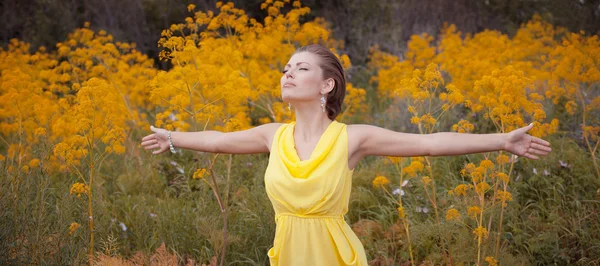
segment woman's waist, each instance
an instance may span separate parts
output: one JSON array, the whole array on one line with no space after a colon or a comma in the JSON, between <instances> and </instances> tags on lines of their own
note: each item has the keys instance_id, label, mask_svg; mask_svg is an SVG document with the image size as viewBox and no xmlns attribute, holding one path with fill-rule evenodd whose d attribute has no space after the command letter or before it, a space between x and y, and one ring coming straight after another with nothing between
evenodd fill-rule
<instances>
[{"instance_id":1,"label":"woman's waist","mask_svg":"<svg viewBox=\"0 0 600 266\"><path fill-rule=\"evenodd\" d=\"M305 219L344 219L344 213L337 213L315 214L306 214L287 212L278 212L280 213L276 213L275 218L276 222L279 218L283 217L287 217Z\"/></svg>"}]
</instances>

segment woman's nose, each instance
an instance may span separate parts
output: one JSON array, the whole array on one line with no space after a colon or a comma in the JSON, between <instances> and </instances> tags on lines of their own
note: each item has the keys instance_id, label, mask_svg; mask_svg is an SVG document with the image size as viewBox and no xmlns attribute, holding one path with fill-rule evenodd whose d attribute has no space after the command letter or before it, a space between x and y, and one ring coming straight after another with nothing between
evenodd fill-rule
<instances>
[{"instance_id":1,"label":"woman's nose","mask_svg":"<svg viewBox=\"0 0 600 266\"><path fill-rule=\"evenodd\" d=\"M286 74L286 78L292 78L294 77L292 73L292 70L288 70L287 72L286 70L285 76Z\"/></svg>"}]
</instances>

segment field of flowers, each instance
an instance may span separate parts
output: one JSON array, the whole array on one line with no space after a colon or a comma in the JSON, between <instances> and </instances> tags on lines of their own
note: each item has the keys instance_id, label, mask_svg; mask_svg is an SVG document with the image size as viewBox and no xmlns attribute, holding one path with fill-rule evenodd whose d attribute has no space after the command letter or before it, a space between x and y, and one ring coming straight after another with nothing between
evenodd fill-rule
<instances>
[{"instance_id":1,"label":"field of flowers","mask_svg":"<svg viewBox=\"0 0 600 266\"><path fill-rule=\"evenodd\" d=\"M156 37L163 50L158 56L173 66L167 71L156 69L154 60L137 51L134 43L115 42L109 32L92 30L88 24L72 33L54 49L31 51L29 44L15 39L0 50L0 246L0 264L5 265L149 265L268 265L267 249L271 248L275 230L274 214L262 183L269 154L237 155L184 151L154 155L140 147L140 138L150 133L150 125L180 131L218 130L225 132L241 130L266 123L292 121L294 115L279 98L281 70L297 47L312 43L322 43L338 54L350 76L343 111L337 121L372 124L398 131L427 134L445 131L481 133L507 132L534 122L530 134L551 141L553 153L537 161L513 157L504 152L445 157L386 158L368 157L361 162L354 175L350 209L346 219L364 244L371 265L600 265L600 37L570 32L535 17L511 36L492 30L467 35L448 24L440 36L413 35L403 55L392 55L373 46L368 65L352 65L342 42L333 38L330 24L319 18L304 23L311 10L297 1L266 1L260 6L268 16L259 22L231 3L217 3L218 12L200 11L190 4L188 16Z\"/></svg>"}]
</instances>

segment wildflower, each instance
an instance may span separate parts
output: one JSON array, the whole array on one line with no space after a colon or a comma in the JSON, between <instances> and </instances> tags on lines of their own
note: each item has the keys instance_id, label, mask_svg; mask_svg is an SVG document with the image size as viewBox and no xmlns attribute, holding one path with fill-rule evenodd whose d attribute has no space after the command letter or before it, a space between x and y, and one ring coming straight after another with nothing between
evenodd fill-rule
<instances>
[{"instance_id":1,"label":"wildflower","mask_svg":"<svg viewBox=\"0 0 600 266\"><path fill-rule=\"evenodd\" d=\"M388 184L391 182L384 176L380 176L382 175L378 176L372 181L372 185L375 187L383 186Z\"/></svg>"},{"instance_id":2,"label":"wildflower","mask_svg":"<svg viewBox=\"0 0 600 266\"><path fill-rule=\"evenodd\" d=\"M486 169L492 169L494 166L493 162L491 160L485 159L487 160L484 160L480 163L480 167L482 167Z\"/></svg>"},{"instance_id":3,"label":"wildflower","mask_svg":"<svg viewBox=\"0 0 600 266\"><path fill-rule=\"evenodd\" d=\"M427 207L423 206L424 207L417 206L416 208L416 212L428 213L429 211L429 209Z\"/></svg>"},{"instance_id":4,"label":"wildflower","mask_svg":"<svg viewBox=\"0 0 600 266\"><path fill-rule=\"evenodd\" d=\"M386 156L386 157L390 163L396 164L401 162L402 161L402 157L398 157Z\"/></svg>"},{"instance_id":5,"label":"wildflower","mask_svg":"<svg viewBox=\"0 0 600 266\"><path fill-rule=\"evenodd\" d=\"M496 163L500 165L502 165L507 163L511 160L510 159L507 155L501 154L496 157Z\"/></svg>"},{"instance_id":6,"label":"wildflower","mask_svg":"<svg viewBox=\"0 0 600 266\"><path fill-rule=\"evenodd\" d=\"M470 188L467 185L463 184L458 184L454 189L454 193L458 196L463 195L461 196L466 196L467 190Z\"/></svg>"},{"instance_id":7,"label":"wildflower","mask_svg":"<svg viewBox=\"0 0 600 266\"><path fill-rule=\"evenodd\" d=\"M507 183L509 182L509 178L508 175L502 172L497 172L496 175L496 177L503 181L503 182Z\"/></svg>"},{"instance_id":8,"label":"wildflower","mask_svg":"<svg viewBox=\"0 0 600 266\"><path fill-rule=\"evenodd\" d=\"M127 231L127 229L126 225L122 222L119 223L119 224L121 228L123 231Z\"/></svg>"},{"instance_id":9,"label":"wildflower","mask_svg":"<svg viewBox=\"0 0 600 266\"><path fill-rule=\"evenodd\" d=\"M538 174L537 170L535 169L537 168L533 168L533 172L536 176Z\"/></svg>"},{"instance_id":10,"label":"wildflower","mask_svg":"<svg viewBox=\"0 0 600 266\"><path fill-rule=\"evenodd\" d=\"M559 160L559 163L561 167L565 168L569 168L571 166L565 162L564 162L561 160Z\"/></svg>"},{"instance_id":11,"label":"wildflower","mask_svg":"<svg viewBox=\"0 0 600 266\"><path fill-rule=\"evenodd\" d=\"M479 238L487 239L488 235L488 231L483 227L482 226L478 226L477 228L473 230L473 233Z\"/></svg>"},{"instance_id":12,"label":"wildflower","mask_svg":"<svg viewBox=\"0 0 600 266\"><path fill-rule=\"evenodd\" d=\"M460 214L457 209L451 208L453 209L449 209L446 214L446 220L450 221L454 220L458 220L460 218Z\"/></svg>"},{"instance_id":13,"label":"wildflower","mask_svg":"<svg viewBox=\"0 0 600 266\"><path fill-rule=\"evenodd\" d=\"M474 219L476 218L476 216L480 215L482 211L480 207L476 206L472 206L468 208L468 216Z\"/></svg>"},{"instance_id":14,"label":"wildflower","mask_svg":"<svg viewBox=\"0 0 600 266\"><path fill-rule=\"evenodd\" d=\"M405 219L405 212L403 207L399 207L397 208L399 215L399 217L403 219L404 217Z\"/></svg>"},{"instance_id":15,"label":"wildflower","mask_svg":"<svg viewBox=\"0 0 600 266\"><path fill-rule=\"evenodd\" d=\"M89 191L89 187L82 183L78 182L74 184L73 184L71 188L70 189L70 194L77 194L77 197L81 198L81 194L83 194L87 195Z\"/></svg>"},{"instance_id":16,"label":"wildflower","mask_svg":"<svg viewBox=\"0 0 600 266\"><path fill-rule=\"evenodd\" d=\"M423 184L426 186L432 182L432 179L428 176L423 176L422 179Z\"/></svg>"},{"instance_id":17,"label":"wildflower","mask_svg":"<svg viewBox=\"0 0 600 266\"><path fill-rule=\"evenodd\" d=\"M545 176L549 176L550 174L550 172L546 169L545 168L543 173Z\"/></svg>"},{"instance_id":18,"label":"wildflower","mask_svg":"<svg viewBox=\"0 0 600 266\"><path fill-rule=\"evenodd\" d=\"M36 158L32 159L29 163L29 167L32 168L38 167L40 164L40 160Z\"/></svg>"},{"instance_id":19,"label":"wildflower","mask_svg":"<svg viewBox=\"0 0 600 266\"><path fill-rule=\"evenodd\" d=\"M408 180L404 180L401 185L401 187L405 187L408 183Z\"/></svg>"},{"instance_id":20,"label":"wildflower","mask_svg":"<svg viewBox=\"0 0 600 266\"><path fill-rule=\"evenodd\" d=\"M476 166L472 163L468 163L461 171L461 175L466 176L468 174L472 173L474 171L475 167Z\"/></svg>"},{"instance_id":21,"label":"wildflower","mask_svg":"<svg viewBox=\"0 0 600 266\"><path fill-rule=\"evenodd\" d=\"M477 171L475 171L470 174L473 182L477 183L481 181L483 177L482 173Z\"/></svg>"},{"instance_id":22,"label":"wildflower","mask_svg":"<svg viewBox=\"0 0 600 266\"><path fill-rule=\"evenodd\" d=\"M401 188L397 188L391 193L394 195L399 195L404 196L405 194L404 190L400 189Z\"/></svg>"},{"instance_id":23,"label":"wildflower","mask_svg":"<svg viewBox=\"0 0 600 266\"><path fill-rule=\"evenodd\" d=\"M193 175L193 179L203 179L206 173L206 169L204 168L200 168L195 171Z\"/></svg>"},{"instance_id":24,"label":"wildflower","mask_svg":"<svg viewBox=\"0 0 600 266\"><path fill-rule=\"evenodd\" d=\"M497 266L498 264L498 260L491 256L489 256L485 258L485 260L488 264L490 266Z\"/></svg>"},{"instance_id":25,"label":"wildflower","mask_svg":"<svg viewBox=\"0 0 600 266\"><path fill-rule=\"evenodd\" d=\"M76 231L80 226L81 225L75 222L73 222L70 224L69 231L69 235L70 235Z\"/></svg>"},{"instance_id":26,"label":"wildflower","mask_svg":"<svg viewBox=\"0 0 600 266\"><path fill-rule=\"evenodd\" d=\"M476 185L475 190L478 194L483 194L489 190L490 188L489 184L486 183L488 182L481 182Z\"/></svg>"},{"instance_id":27,"label":"wildflower","mask_svg":"<svg viewBox=\"0 0 600 266\"><path fill-rule=\"evenodd\" d=\"M496 196L496 198L501 200L504 201L511 201L513 200L512 195L510 192L504 191L499 191Z\"/></svg>"}]
</instances>

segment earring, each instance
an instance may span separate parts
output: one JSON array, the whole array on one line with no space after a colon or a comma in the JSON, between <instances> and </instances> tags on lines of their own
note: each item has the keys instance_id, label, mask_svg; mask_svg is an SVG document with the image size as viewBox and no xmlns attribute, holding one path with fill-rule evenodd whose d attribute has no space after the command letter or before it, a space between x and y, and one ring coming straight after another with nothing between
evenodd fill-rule
<instances>
[{"instance_id":1,"label":"earring","mask_svg":"<svg viewBox=\"0 0 600 266\"><path fill-rule=\"evenodd\" d=\"M324 95L322 95L321 100L322 113L323 112L325 112L325 105L326 101Z\"/></svg>"},{"instance_id":2,"label":"earring","mask_svg":"<svg viewBox=\"0 0 600 266\"><path fill-rule=\"evenodd\" d=\"M288 110L291 111L291 103L288 103Z\"/></svg>"}]
</instances>

